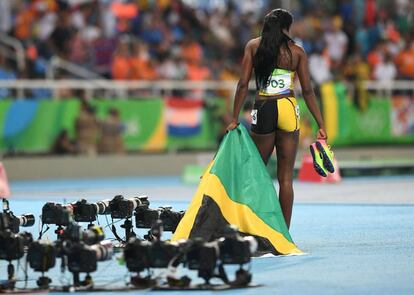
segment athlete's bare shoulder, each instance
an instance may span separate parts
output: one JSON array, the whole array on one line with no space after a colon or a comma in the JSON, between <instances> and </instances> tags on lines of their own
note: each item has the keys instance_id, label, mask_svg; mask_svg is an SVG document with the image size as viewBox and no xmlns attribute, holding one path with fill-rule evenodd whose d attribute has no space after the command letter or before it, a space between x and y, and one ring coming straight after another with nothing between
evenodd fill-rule
<instances>
[{"instance_id":1,"label":"athlete's bare shoulder","mask_svg":"<svg viewBox=\"0 0 414 295\"><path fill-rule=\"evenodd\" d=\"M246 46L258 46L260 44L261 38L262 37L256 37L258 38L254 38L248 41Z\"/></svg>"},{"instance_id":2,"label":"athlete's bare shoulder","mask_svg":"<svg viewBox=\"0 0 414 295\"><path fill-rule=\"evenodd\" d=\"M261 38L262 37L259 37L252 39L247 42L245 49L249 51L254 55L256 51L259 46Z\"/></svg>"},{"instance_id":3,"label":"athlete's bare shoulder","mask_svg":"<svg viewBox=\"0 0 414 295\"><path fill-rule=\"evenodd\" d=\"M291 50L293 52L299 55L299 56L303 56L307 54L306 53L305 50L301 46L296 43L292 42L290 42L289 47Z\"/></svg>"}]
</instances>

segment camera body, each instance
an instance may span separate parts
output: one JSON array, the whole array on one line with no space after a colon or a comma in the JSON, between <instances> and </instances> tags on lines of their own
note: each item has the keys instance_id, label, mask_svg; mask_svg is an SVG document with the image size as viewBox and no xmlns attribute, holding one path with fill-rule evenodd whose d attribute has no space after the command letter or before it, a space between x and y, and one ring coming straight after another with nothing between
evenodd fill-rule
<instances>
[{"instance_id":1,"label":"camera body","mask_svg":"<svg viewBox=\"0 0 414 295\"><path fill-rule=\"evenodd\" d=\"M237 231L236 233L223 237L218 240L218 243L220 251L220 260L225 264L237 264L241 265L250 262L251 256L257 249L258 244L256 239L251 236L242 237Z\"/></svg>"},{"instance_id":2,"label":"camera body","mask_svg":"<svg viewBox=\"0 0 414 295\"><path fill-rule=\"evenodd\" d=\"M158 219L162 220L163 226L164 231L170 231L174 233L179 223L184 215L185 211L174 212L171 207L160 207L157 209L151 209L144 205L142 206L138 206L135 210L135 220L137 228L151 228Z\"/></svg>"},{"instance_id":3,"label":"camera body","mask_svg":"<svg viewBox=\"0 0 414 295\"><path fill-rule=\"evenodd\" d=\"M20 226L25 227L33 226L35 219L34 215L29 213L30 214L24 214L19 216L15 216L11 211L6 211L8 212L4 212L0 213L0 231L4 231L8 229L14 233L18 233L19 231Z\"/></svg>"},{"instance_id":4,"label":"camera body","mask_svg":"<svg viewBox=\"0 0 414 295\"><path fill-rule=\"evenodd\" d=\"M97 211L97 207L96 205L92 203L88 203L85 199L82 199L72 204L73 206L73 212L74 220L78 222L92 222L96 220Z\"/></svg>"},{"instance_id":5,"label":"camera body","mask_svg":"<svg viewBox=\"0 0 414 295\"><path fill-rule=\"evenodd\" d=\"M74 243L68 250L67 259L68 267L69 271L75 273L84 272L88 273L96 271L97 267L97 256L95 251L89 246L85 244L81 243Z\"/></svg>"},{"instance_id":6,"label":"camera body","mask_svg":"<svg viewBox=\"0 0 414 295\"><path fill-rule=\"evenodd\" d=\"M161 238L163 231L163 226L161 221L157 220L150 230L149 234L152 238L152 241L141 240L134 238L130 239L127 243L124 250L124 255L127 263L127 267L130 271L139 272L150 267L155 268L166 268L172 259L179 254L179 248L178 244L162 241Z\"/></svg>"},{"instance_id":7,"label":"camera body","mask_svg":"<svg viewBox=\"0 0 414 295\"><path fill-rule=\"evenodd\" d=\"M179 250L179 248L177 244L172 243L165 241L157 240L153 242L149 250L150 262L151 267L156 268L164 268L168 267L169 264L172 259L178 254Z\"/></svg>"},{"instance_id":8,"label":"camera body","mask_svg":"<svg viewBox=\"0 0 414 295\"><path fill-rule=\"evenodd\" d=\"M106 200L100 201L96 203L88 203L86 199L82 199L72 204L73 208L73 210L74 220L78 222L92 222L96 221L97 215L110 214L109 205L110 200Z\"/></svg>"},{"instance_id":9,"label":"camera body","mask_svg":"<svg viewBox=\"0 0 414 295\"><path fill-rule=\"evenodd\" d=\"M92 226L85 230L83 230L81 226L74 223L70 223L63 232L62 238L67 241L74 242L74 243L78 242L82 242L88 245L92 245L98 243L104 239L104 233L102 228L98 226Z\"/></svg>"},{"instance_id":10,"label":"camera body","mask_svg":"<svg viewBox=\"0 0 414 295\"><path fill-rule=\"evenodd\" d=\"M67 250L68 266L69 271L74 273L78 273L82 272L89 273L96 271L97 267L97 262L100 261L111 260L113 252L112 243L109 241L105 241L98 244L91 245L87 245L81 242L77 243L73 243Z\"/></svg>"},{"instance_id":11,"label":"camera body","mask_svg":"<svg viewBox=\"0 0 414 295\"><path fill-rule=\"evenodd\" d=\"M128 270L132 272L140 272L151 267L150 256L150 252L151 242L145 240L141 240L136 238L131 238L125 246L124 251L124 256Z\"/></svg>"},{"instance_id":12,"label":"camera body","mask_svg":"<svg viewBox=\"0 0 414 295\"><path fill-rule=\"evenodd\" d=\"M63 205L56 203L51 202L47 202L42 208L42 223L45 224L54 224L60 226L65 226L69 225L72 221L73 207L72 205Z\"/></svg>"},{"instance_id":13,"label":"camera body","mask_svg":"<svg viewBox=\"0 0 414 295\"><path fill-rule=\"evenodd\" d=\"M14 233L9 230L4 231L0 231L0 259L10 261L19 259L24 256L24 247L27 247L33 240L32 235L26 232L20 233Z\"/></svg>"},{"instance_id":14,"label":"camera body","mask_svg":"<svg viewBox=\"0 0 414 295\"><path fill-rule=\"evenodd\" d=\"M187 250L185 259L189 269L198 270L200 277L211 275L216 267L219 254L219 247L217 241L207 242L200 238L188 241L189 245L190 244Z\"/></svg>"},{"instance_id":15,"label":"camera body","mask_svg":"<svg viewBox=\"0 0 414 295\"><path fill-rule=\"evenodd\" d=\"M135 197L127 199L123 196L121 195L117 195L110 201L109 202L109 208L111 215L112 219L126 219L131 218L134 211L138 206L143 205L149 205L148 197L147 196L143 196Z\"/></svg>"},{"instance_id":16,"label":"camera body","mask_svg":"<svg viewBox=\"0 0 414 295\"><path fill-rule=\"evenodd\" d=\"M179 250L178 245L169 242L157 240L153 242L142 240L135 238L129 240L124 249L124 255L127 267L131 272L139 272L149 268L166 268L169 264L172 259L178 254Z\"/></svg>"},{"instance_id":17,"label":"camera body","mask_svg":"<svg viewBox=\"0 0 414 295\"><path fill-rule=\"evenodd\" d=\"M27 260L30 266L34 271L41 272L45 272L54 267L56 262L57 251L55 246L51 243L39 240L40 241L35 241L31 243L28 249Z\"/></svg>"}]
</instances>

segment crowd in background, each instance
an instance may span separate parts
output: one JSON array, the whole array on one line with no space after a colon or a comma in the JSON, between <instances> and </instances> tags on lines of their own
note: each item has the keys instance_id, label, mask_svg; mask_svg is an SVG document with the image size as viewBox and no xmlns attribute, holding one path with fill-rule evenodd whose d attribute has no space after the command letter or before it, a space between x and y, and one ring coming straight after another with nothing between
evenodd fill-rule
<instances>
[{"instance_id":1,"label":"crowd in background","mask_svg":"<svg viewBox=\"0 0 414 295\"><path fill-rule=\"evenodd\" d=\"M55 55L87 68L107 78L123 80L185 79L192 80L232 80L237 79L245 43L251 38L259 35L264 14L271 9L285 5L294 15L295 21L291 29L291 36L308 52L311 75L316 84L338 78L351 80L362 79L390 80L395 79L414 79L414 2L409 0L382 1L368 0L341 0L336 1L302 0L285 1L271 0L204 0L200 1L186 0L131 0L127 1L91 0L0 0L0 31L21 40L25 48L28 70L20 74L12 61L0 51L0 79L13 79L17 77L34 78L44 78L49 59Z\"/></svg>"}]
</instances>

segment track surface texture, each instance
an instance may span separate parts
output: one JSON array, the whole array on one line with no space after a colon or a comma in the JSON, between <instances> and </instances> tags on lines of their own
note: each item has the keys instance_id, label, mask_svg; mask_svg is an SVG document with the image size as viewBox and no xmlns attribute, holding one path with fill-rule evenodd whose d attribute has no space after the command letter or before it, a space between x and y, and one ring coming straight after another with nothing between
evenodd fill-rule
<instances>
[{"instance_id":1,"label":"track surface texture","mask_svg":"<svg viewBox=\"0 0 414 295\"><path fill-rule=\"evenodd\" d=\"M253 282L264 286L257 288L229 291L225 294L414 294L414 285L412 279L414 260L414 177L410 176L349 178L338 184L321 184L295 183L295 202L291 234L296 243L308 255L285 257L255 258L252 262ZM147 194L151 200L151 207L170 204L175 211L186 208L195 190L195 186L183 186L178 177L148 177L143 178L92 179L72 180L11 182L11 188L14 194L10 200L11 209L18 215L30 211L39 216L44 202L53 200L59 202L64 199L68 202L83 198L93 201L112 197L116 194L124 194L128 196ZM97 285L120 286L125 280L126 268L113 260L99 264L97 272L92 274ZM57 267L49 274L55 284L59 284L60 273ZM6 277L6 262L0 261L0 280ZM29 286L34 286L38 273L29 272ZM213 292L192 291L187 294L205 294ZM48 233L50 239L54 239L53 228ZM30 231L37 234L38 229L37 224ZM101 226L106 224L105 218L100 218ZM230 268L231 275L235 270ZM106 230L108 237L112 235Z\"/></svg>"}]
</instances>

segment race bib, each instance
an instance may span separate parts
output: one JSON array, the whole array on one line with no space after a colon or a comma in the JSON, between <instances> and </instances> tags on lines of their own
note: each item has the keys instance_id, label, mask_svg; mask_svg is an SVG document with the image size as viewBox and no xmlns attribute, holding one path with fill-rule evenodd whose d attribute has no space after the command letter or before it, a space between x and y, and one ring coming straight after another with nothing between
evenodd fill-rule
<instances>
[{"instance_id":1,"label":"race bib","mask_svg":"<svg viewBox=\"0 0 414 295\"><path fill-rule=\"evenodd\" d=\"M252 124L256 125L257 123L257 110L253 109L251 113L252 120Z\"/></svg>"},{"instance_id":2,"label":"race bib","mask_svg":"<svg viewBox=\"0 0 414 295\"><path fill-rule=\"evenodd\" d=\"M265 89L265 93L274 95L283 94L289 93L291 88L291 77L290 73L285 73L287 74L280 74L273 76L270 77L266 85Z\"/></svg>"},{"instance_id":3,"label":"race bib","mask_svg":"<svg viewBox=\"0 0 414 295\"><path fill-rule=\"evenodd\" d=\"M296 117L299 118L300 118L300 110L299 105L296 105L295 108Z\"/></svg>"}]
</instances>

